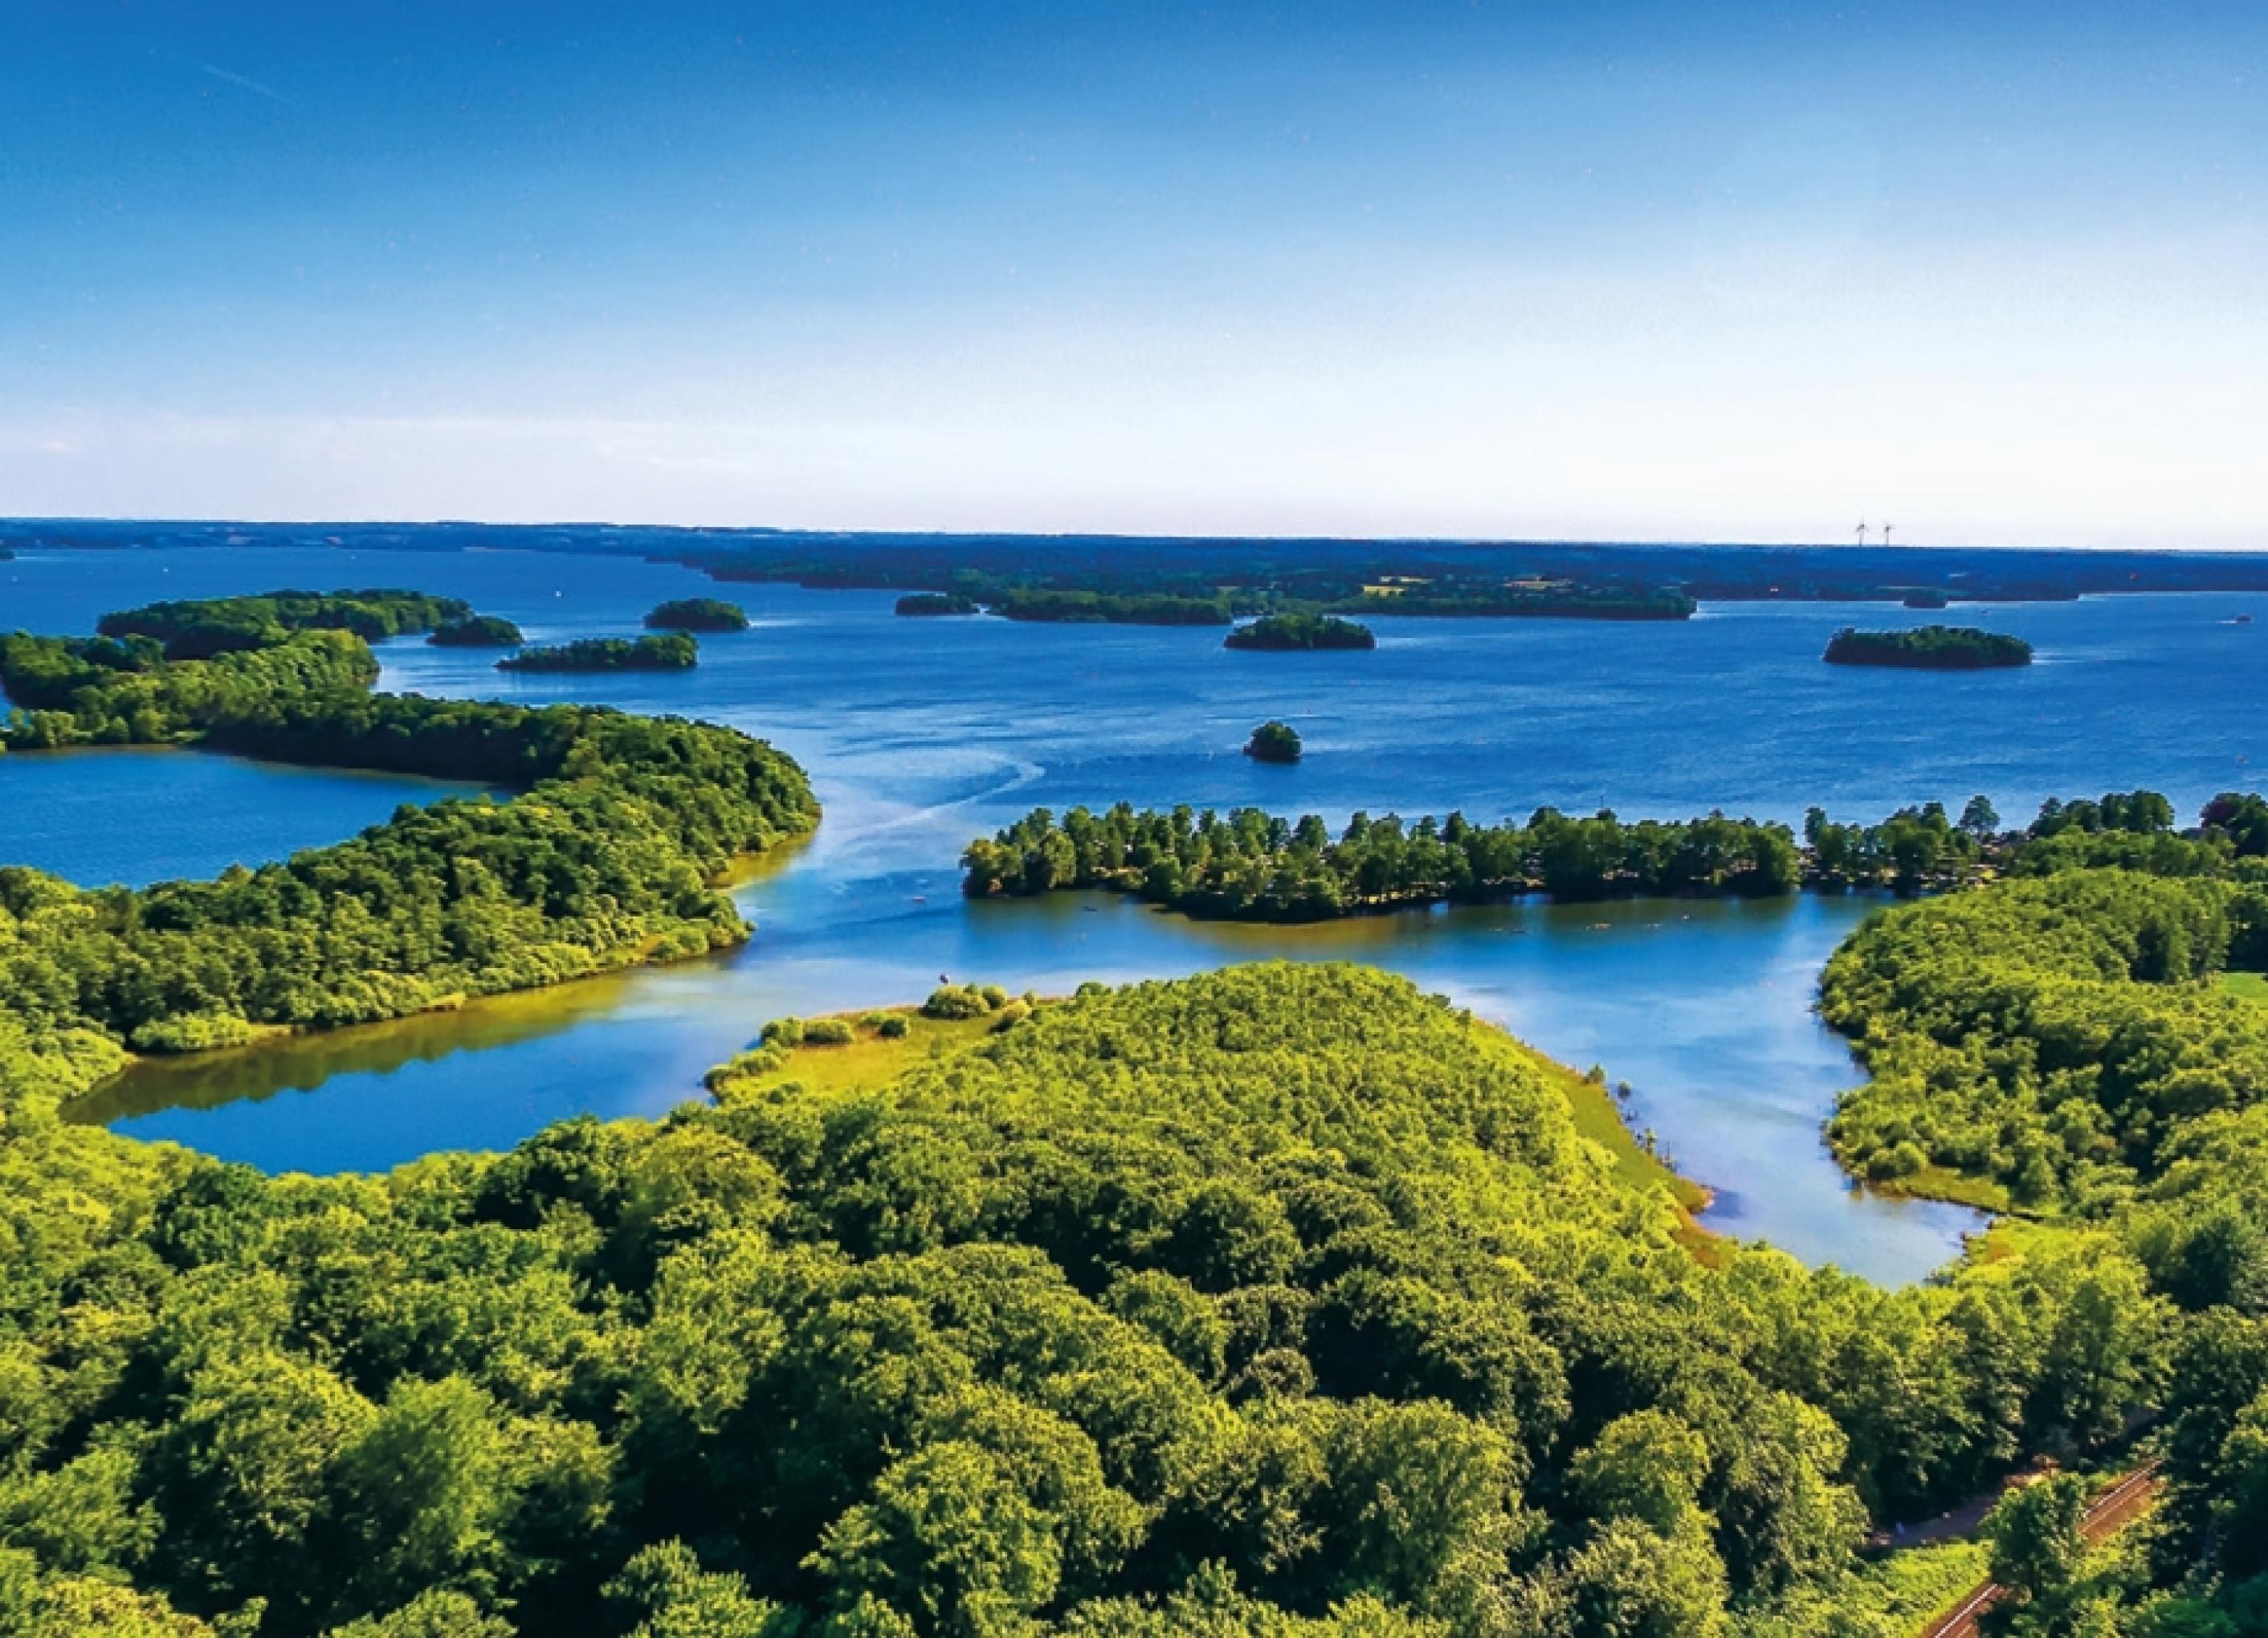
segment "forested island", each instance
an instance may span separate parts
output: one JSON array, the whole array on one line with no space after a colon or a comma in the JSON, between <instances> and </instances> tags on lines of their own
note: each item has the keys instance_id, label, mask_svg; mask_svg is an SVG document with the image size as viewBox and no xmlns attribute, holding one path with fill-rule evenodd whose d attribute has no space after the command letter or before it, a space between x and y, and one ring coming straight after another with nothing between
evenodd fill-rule
<instances>
[{"instance_id":1,"label":"forested island","mask_svg":"<svg viewBox=\"0 0 2268 1638\"><path fill-rule=\"evenodd\" d=\"M912 594L898 598L893 612L901 616L971 616L981 612L981 607L974 598L961 594L927 592Z\"/></svg>"},{"instance_id":2,"label":"forested island","mask_svg":"<svg viewBox=\"0 0 2268 1638\"><path fill-rule=\"evenodd\" d=\"M634 638L582 638L562 645L530 647L497 661L497 669L523 672L593 672L685 670L698 666L698 641L688 633L676 632Z\"/></svg>"},{"instance_id":3,"label":"forested island","mask_svg":"<svg viewBox=\"0 0 2268 1638\"><path fill-rule=\"evenodd\" d=\"M651 631L702 633L726 633L748 630L750 622L744 609L733 602L711 598L688 598L663 601L646 615L643 624Z\"/></svg>"},{"instance_id":4,"label":"forested island","mask_svg":"<svg viewBox=\"0 0 2268 1638\"><path fill-rule=\"evenodd\" d=\"M2022 667L2031 664L2033 652L2029 641L1975 628L1931 625L1886 631L1864 631L1845 627L1832 636L1822 657L1830 664L1949 670Z\"/></svg>"},{"instance_id":5,"label":"forested island","mask_svg":"<svg viewBox=\"0 0 2268 1638\"><path fill-rule=\"evenodd\" d=\"M1302 652L1371 650L1376 647L1376 637L1366 626L1333 616L1307 614L1279 614L1263 616L1232 631L1224 640L1224 646L1233 649L1270 652Z\"/></svg>"},{"instance_id":6,"label":"forested island","mask_svg":"<svg viewBox=\"0 0 2268 1638\"><path fill-rule=\"evenodd\" d=\"M1256 727L1244 748L1244 754L1258 761L1284 764L1296 764L1303 755L1302 741L1296 729L1278 720L1270 720Z\"/></svg>"},{"instance_id":7,"label":"forested island","mask_svg":"<svg viewBox=\"0 0 2268 1638\"><path fill-rule=\"evenodd\" d=\"M474 616L446 621L435 628L427 641L436 646L474 648L517 647L524 642L524 634L516 623L500 616Z\"/></svg>"},{"instance_id":8,"label":"forested island","mask_svg":"<svg viewBox=\"0 0 2268 1638\"><path fill-rule=\"evenodd\" d=\"M1996 872L2022 874L2112 865L2172 870L2182 860L2268 853L2268 804L2235 794L2216 800L2193 833L2176 835L2171 806L2158 793L2143 791L2044 804L2029 826L2007 831L1987 799L1973 797L1955 819L1938 802L1900 810L1876 824L1838 823L1816 807L1807 816L1800 841L1785 826L1714 815L1683 822L1625 821L1607 810L1585 818L1541 808L1525 823L1476 824L1459 813L1415 821L1358 813L1336 833L1314 814L1293 821L1250 808L1231 812L1074 808L1059 817L1043 808L963 852L964 894L977 898L1100 888L1125 892L1194 917L1297 923L1439 903L1474 903L1538 892L1565 902L1655 895L1774 896L1808 886L1830 890L1883 889L1907 895L1968 886Z\"/></svg>"},{"instance_id":9,"label":"forested island","mask_svg":"<svg viewBox=\"0 0 2268 1638\"><path fill-rule=\"evenodd\" d=\"M111 638L145 638L160 644L167 660L196 660L221 653L272 647L289 632L315 630L342 630L370 641L433 630L472 618L473 609L462 600L391 588L317 593L289 590L263 595L160 602L104 616L98 623L98 634Z\"/></svg>"},{"instance_id":10,"label":"forested island","mask_svg":"<svg viewBox=\"0 0 2268 1638\"><path fill-rule=\"evenodd\" d=\"M1224 625L1234 618L1235 606L1226 598L1016 587L1004 588L981 600L995 614L1020 622L1174 625Z\"/></svg>"}]
</instances>

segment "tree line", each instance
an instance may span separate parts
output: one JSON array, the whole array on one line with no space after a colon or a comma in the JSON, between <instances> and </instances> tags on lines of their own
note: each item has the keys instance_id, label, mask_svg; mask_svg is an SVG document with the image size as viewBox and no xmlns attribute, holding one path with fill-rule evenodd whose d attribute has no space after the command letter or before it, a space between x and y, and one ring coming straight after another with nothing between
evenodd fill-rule
<instances>
[{"instance_id":1,"label":"tree line","mask_svg":"<svg viewBox=\"0 0 2268 1638\"><path fill-rule=\"evenodd\" d=\"M684 631L629 638L578 638L564 644L526 647L497 661L499 670L535 673L683 670L698 665L698 639Z\"/></svg>"},{"instance_id":2,"label":"tree line","mask_svg":"<svg viewBox=\"0 0 2268 1638\"><path fill-rule=\"evenodd\" d=\"M1685 822L1624 821L1609 810L1585 818L1541 808L1524 823L1475 823L1460 813L1415 821L1358 813L1336 831L1312 813L1295 821L1256 810L1139 810L1122 802L1105 811L1038 809L990 838L973 840L962 855L963 892L976 898L1104 888L1200 917L1293 922L1435 903L1466 903L1540 892L1567 902L1651 895L1776 896L1799 889L1889 889L1906 895L1969 885L1990 872L2029 873L2159 857L2161 868L2235 869L2241 852L2268 853L2268 802L2235 793L2215 799L2193 832L2175 834L2170 805L2156 793L2140 791L2068 802L2051 798L2030 826L2007 831L1988 798L1972 797L1956 819L1939 802L1899 810L1876 824L1838 823L1816 807L1807 814L1800 843L1786 826L1714 814Z\"/></svg>"}]
</instances>

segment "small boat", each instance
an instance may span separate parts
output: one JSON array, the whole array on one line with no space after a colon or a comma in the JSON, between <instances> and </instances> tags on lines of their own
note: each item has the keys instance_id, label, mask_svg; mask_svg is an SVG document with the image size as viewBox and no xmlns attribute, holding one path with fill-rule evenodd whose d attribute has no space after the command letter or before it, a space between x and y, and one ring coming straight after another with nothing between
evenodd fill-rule
<instances>
[{"instance_id":1,"label":"small boat","mask_svg":"<svg viewBox=\"0 0 2268 1638\"><path fill-rule=\"evenodd\" d=\"M2234 616L2227 623L2235 625L2250 625L2252 622L2252 616L2248 613L2242 613Z\"/></svg>"}]
</instances>

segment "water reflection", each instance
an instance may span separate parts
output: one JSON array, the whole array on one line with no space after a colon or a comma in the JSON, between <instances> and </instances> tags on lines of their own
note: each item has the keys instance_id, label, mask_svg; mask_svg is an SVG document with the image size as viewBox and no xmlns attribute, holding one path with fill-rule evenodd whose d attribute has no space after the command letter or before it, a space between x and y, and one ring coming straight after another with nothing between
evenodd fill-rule
<instances>
[{"instance_id":1,"label":"water reflection","mask_svg":"<svg viewBox=\"0 0 2268 1638\"><path fill-rule=\"evenodd\" d=\"M193 1059L143 1063L70 1111L136 1136L169 1139L271 1169L330 1169L387 1167L441 1147L504 1147L548 1121L577 1112L652 1115L698 1093L701 1072L747 1044L766 1018L917 1000L943 975L1062 993L1089 978L1127 983L1266 958L1363 961L1397 971L1512 1029L1557 1059L1631 1082L1631 1124L1656 1131L1680 1169L1716 1190L1710 1226L1888 1280L1915 1278L1953 1254L1978 1218L1962 1208L1859 1195L1822 1146L1818 1125L1837 1091L1859 1075L1845 1047L1812 1014L1812 985L1828 952L1873 906L1864 899L1810 896L1764 902L1644 900L1577 907L1532 903L1448 908L1292 927L1188 921L1108 894L966 904L939 872L862 879L850 893L816 846L796 865L742 889L758 933L740 951L473 1005L460 1011Z\"/></svg>"}]
</instances>

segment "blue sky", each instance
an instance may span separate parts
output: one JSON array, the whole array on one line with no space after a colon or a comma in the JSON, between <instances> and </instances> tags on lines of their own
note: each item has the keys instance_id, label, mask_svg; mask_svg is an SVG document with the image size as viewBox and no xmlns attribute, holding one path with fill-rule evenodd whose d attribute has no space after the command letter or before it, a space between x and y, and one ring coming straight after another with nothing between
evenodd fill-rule
<instances>
[{"instance_id":1,"label":"blue sky","mask_svg":"<svg viewBox=\"0 0 2268 1638\"><path fill-rule=\"evenodd\" d=\"M1911 541L2267 545L2268 12L2256 4L204 4L18 1L0 35L0 512L165 516L589 518L786 526L1843 540L1862 516Z\"/></svg>"}]
</instances>

